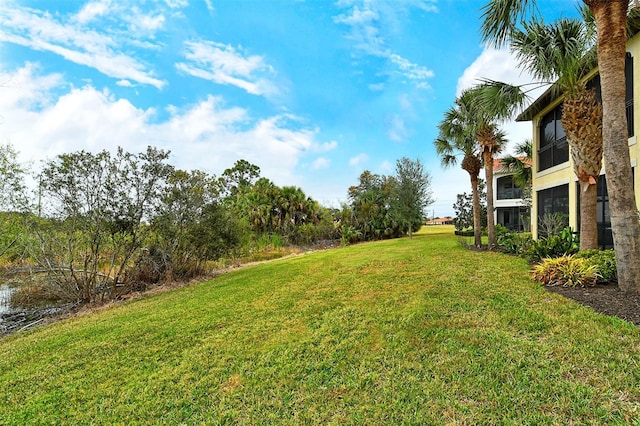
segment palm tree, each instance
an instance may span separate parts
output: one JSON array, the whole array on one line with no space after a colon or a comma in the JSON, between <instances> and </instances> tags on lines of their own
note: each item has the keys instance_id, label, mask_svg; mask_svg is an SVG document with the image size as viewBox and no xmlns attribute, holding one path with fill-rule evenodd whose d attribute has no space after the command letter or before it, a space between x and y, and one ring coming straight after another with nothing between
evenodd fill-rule
<instances>
[{"instance_id":1,"label":"palm tree","mask_svg":"<svg viewBox=\"0 0 640 426\"><path fill-rule=\"evenodd\" d=\"M494 155L500 153L507 141L505 133L499 129L497 122L508 118L512 115L514 110L520 106L524 99L523 94L520 101L516 102L511 98L504 98L492 105L484 102L483 85L479 85L466 91L464 95L469 97L469 102L472 107L473 115L475 122L475 136L480 146L485 170L485 176L487 188L487 228L489 249L493 248L498 244L495 230L493 186L493 165Z\"/></svg>"},{"instance_id":2,"label":"palm tree","mask_svg":"<svg viewBox=\"0 0 640 426\"><path fill-rule=\"evenodd\" d=\"M487 224L489 248L491 249L497 246L497 238L495 230L494 205L494 192L493 188L494 162L495 155L500 153L507 142L505 133L497 127L496 123L484 123L479 131L477 135L478 141L482 149L482 154L485 171L485 175L487 191Z\"/></svg>"},{"instance_id":3,"label":"palm tree","mask_svg":"<svg viewBox=\"0 0 640 426\"><path fill-rule=\"evenodd\" d=\"M458 161L457 156L462 155L461 167L469 174L472 190L474 226L474 246L481 247L481 231L480 200L478 188L479 176L482 165L475 135L475 122L471 114L472 107L469 103L469 98L463 94L456 99L455 106L446 111L443 119L439 125L439 135L434 142L437 152L441 157L441 163L445 168L456 165Z\"/></svg>"},{"instance_id":4,"label":"palm tree","mask_svg":"<svg viewBox=\"0 0 640 426\"><path fill-rule=\"evenodd\" d=\"M577 19L562 19L548 26L538 20L523 24L524 30L514 29L511 35L511 48L521 61L521 66L526 69L538 80L544 82L555 82L553 88L564 96L561 120L571 149L575 173L578 178L582 192L580 199L581 221L581 250L598 248L596 207L597 197L597 185L602 163L602 108L593 89L588 89L583 78L587 71L595 67L596 59L593 47L593 32L585 22Z\"/></svg>"},{"instance_id":5,"label":"palm tree","mask_svg":"<svg viewBox=\"0 0 640 426\"><path fill-rule=\"evenodd\" d=\"M532 140L526 140L516 145L514 149L515 156L510 155L501 159L502 165L513 174L514 183L521 189L526 192L531 185L532 181L531 159L532 157Z\"/></svg>"},{"instance_id":6,"label":"palm tree","mask_svg":"<svg viewBox=\"0 0 640 426\"><path fill-rule=\"evenodd\" d=\"M571 148L571 154L574 161L574 170L581 188L580 206L581 220L580 238L581 250L594 249L598 248L597 217L597 184L602 166L602 106L596 97L595 90L587 88L583 78L586 71L594 68L596 61L595 52L593 48L593 35L588 25L577 19L562 19L551 25L546 25L537 21L524 25L525 31L515 30L512 35L511 47L528 70L537 78L543 80L556 80L555 86L564 94L561 121Z\"/></svg>"},{"instance_id":7,"label":"palm tree","mask_svg":"<svg viewBox=\"0 0 640 426\"><path fill-rule=\"evenodd\" d=\"M609 192L610 211L620 288L625 292L640 293L640 251L640 225L638 221L628 143L625 104L625 63L627 32L627 15L629 11L629 0L583 0L593 15L597 30L597 52L600 77L603 112L603 154ZM483 7L483 21L481 29L483 38L498 46L504 44L509 38L518 21L532 12L536 13L534 0L492 0Z\"/></svg>"}]
</instances>

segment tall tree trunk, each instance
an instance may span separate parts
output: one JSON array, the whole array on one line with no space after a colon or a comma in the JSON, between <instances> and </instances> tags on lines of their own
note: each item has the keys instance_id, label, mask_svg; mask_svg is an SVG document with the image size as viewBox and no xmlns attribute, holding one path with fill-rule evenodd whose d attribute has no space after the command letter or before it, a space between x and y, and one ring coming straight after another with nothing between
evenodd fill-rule
<instances>
[{"instance_id":1,"label":"tall tree trunk","mask_svg":"<svg viewBox=\"0 0 640 426\"><path fill-rule=\"evenodd\" d=\"M629 150L625 109L625 79L626 29L628 0L584 0L594 15L598 34L597 50L602 93L603 115L603 137L604 159L610 206L610 212L617 265L619 288L626 293L640 293L640 225L638 221L637 208L635 200Z\"/></svg>"},{"instance_id":2,"label":"tall tree trunk","mask_svg":"<svg viewBox=\"0 0 640 426\"><path fill-rule=\"evenodd\" d=\"M588 181L584 183L580 181L580 217L581 221L580 232L580 250L598 249L597 212L597 184L591 184Z\"/></svg>"},{"instance_id":3,"label":"tall tree trunk","mask_svg":"<svg viewBox=\"0 0 640 426\"><path fill-rule=\"evenodd\" d=\"M485 172L487 195L487 219L488 241L488 245L490 250L495 248L497 244L497 241L495 229L494 210L493 187L493 152L485 146L483 153L483 158L485 165Z\"/></svg>"},{"instance_id":4,"label":"tall tree trunk","mask_svg":"<svg viewBox=\"0 0 640 426\"><path fill-rule=\"evenodd\" d=\"M471 180L472 192L473 207L474 237L474 245L477 247L481 247L482 242L481 239L481 218L480 209L481 211L479 189L478 190L479 183L478 174L475 175L470 175Z\"/></svg>"},{"instance_id":5,"label":"tall tree trunk","mask_svg":"<svg viewBox=\"0 0 640 426\"><path fill-rule=\"evenodd\" d=\"M597 220L597 183L602 167L602 152L603 148L602 135L602 106L596 97L595 90L583 88L567 96L563 102L562 125L566 133L571 150L571 154L574 164L574 170L579 182L581 195L580 200L580 250L598 249Z\"/></svg>"}]
</instances>

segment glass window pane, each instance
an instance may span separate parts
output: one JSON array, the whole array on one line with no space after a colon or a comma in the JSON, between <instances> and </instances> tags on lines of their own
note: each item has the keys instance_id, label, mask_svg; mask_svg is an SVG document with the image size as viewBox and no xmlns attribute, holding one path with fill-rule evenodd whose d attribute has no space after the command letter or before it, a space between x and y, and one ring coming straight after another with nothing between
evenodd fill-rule
<instances>
[{"instance_id":1,"label":"glass window pane","mask_svg":"<svg viewBox=\"0 0 640 426\"><path fill-rule=\"evenodd\" d=\"M542 148L553 143L555 140L555 126L554 117L552 113L545 116L542 120L540 126L540 148Z\"/></svg>"}]
</instances>

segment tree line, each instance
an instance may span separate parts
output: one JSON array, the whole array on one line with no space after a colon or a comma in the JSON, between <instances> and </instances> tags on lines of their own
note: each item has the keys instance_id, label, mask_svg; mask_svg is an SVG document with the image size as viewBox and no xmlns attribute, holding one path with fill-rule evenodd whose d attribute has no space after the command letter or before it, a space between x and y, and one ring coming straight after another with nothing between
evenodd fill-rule
<instances>
[{"instance_id":1,"label":"tree line","mask_svg":"<svg viewBox=\"0 0 640 426\"><path fill-rule=\"evenodd\" d=\"M114 153L105 150L95 153L81 151L60 155L44 162L42 168L33 178L36 191L30 191L26 182L29 171L17 161L17 153L10 145L0 146L0 257L7 272L43 291L43 297L80 303L103 302L165 280L185 279L204 274L213 260L238 258L287 244L310 246L326 241L340 241L344 244L410 235L421 226L424 209L431 203L430 176L418 160L398 159L395 176L382 176L363 171L359 184L349 189L349 201L338 208L324 207L295 186L279 186L261 175L259 167L241 159L217 177L199 170L180 170L169 163L170 152L152 147L140 153L129 153L119 147Z\"/></svg>"}]
</instances>

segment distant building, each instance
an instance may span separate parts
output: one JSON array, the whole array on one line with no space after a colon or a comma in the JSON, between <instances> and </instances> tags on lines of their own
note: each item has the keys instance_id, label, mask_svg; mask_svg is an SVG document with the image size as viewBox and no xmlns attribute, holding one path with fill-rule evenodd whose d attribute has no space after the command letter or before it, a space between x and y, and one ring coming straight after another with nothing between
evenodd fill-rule
<instances>
[{"instance_id":1,"label":"distant building","mask_svg":"<svg viewBox=\"0 0 640 426\"><path fill-rule=\"evenodd\" d=\"M425 225L451 225L455 222L452 221L455 220L451 217L444 217L442 218L434 218L425 220Z\"/></svg>"},{"instance_id":2,"label":"distant building","mask_svg":"<svg viewBox=\"0 0 640 426\"><path fill-rule=\"evenodd\" d=\"M523 191L515 184L512 172L504 166L501 159L494 159L494 175L493 179L494 201L494 220L496 224L502 225L512 231L529 231L531 228L531 216L530 209L523 198Z\"/></svg>"}]
</instances>

